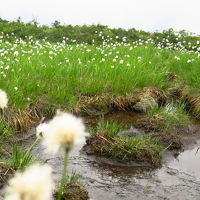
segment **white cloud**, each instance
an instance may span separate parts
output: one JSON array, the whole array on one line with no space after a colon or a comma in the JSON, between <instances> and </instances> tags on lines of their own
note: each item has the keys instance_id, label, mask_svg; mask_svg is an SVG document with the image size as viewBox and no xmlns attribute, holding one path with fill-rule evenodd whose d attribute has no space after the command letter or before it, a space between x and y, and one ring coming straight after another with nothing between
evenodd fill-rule
<instances>
[{"instance_id":1,"label":"white cloud","mask_svg":"<svg viewBox=\"0 0 200 200\"><path fill-rule=\"evenodd\" d=\"M199 24L200 14L199 10L200 4L199 0L133 0L71 0L73 1L65 0L7 0L2 2L1 1L0 13L0 17L11 20L15 19L19 16L21 16L23 21L30 21L34 18L38 20L42 24L49 24L56 20L68 24L95 24L99 23L111 26L111 27L134 28L153 31L162 29L173 28L177 30L184 29L200 34L200 28Z\"/></svg>"}]
</instances>

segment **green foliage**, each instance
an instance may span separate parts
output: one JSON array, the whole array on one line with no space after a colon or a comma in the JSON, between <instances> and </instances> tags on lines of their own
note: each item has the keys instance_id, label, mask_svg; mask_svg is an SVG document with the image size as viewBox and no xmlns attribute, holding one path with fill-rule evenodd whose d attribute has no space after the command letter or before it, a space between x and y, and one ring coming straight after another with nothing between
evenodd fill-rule
<instances>
[{"instance_id":1,"label":"green foliage","mask_svg":"<svg viewBox=\"0 0 200 200\"><path fill-rule=\"evenodd\" d=\"M106 121L102 119L103 120L99 120L97 125L94 129L93 127L92 133L93 132L101 134L102 133L108 137L112 137L111 138L115 137L117 133L121 130L126 127L125 124L119 123L112 121Z\"/></svg>"},{"instance_id":2,"label":"green foliage","mask_svg":"<svg viewBox=\"0 0 200 200\"><path fill-rule=\"evenodd\" d=\"M29 151L24 151L21 146L18 146L16 144L13 148L12 152L11 163L10 162L11 167L15 169L15 170L22 169L23 169L31 164L35 161L35 157L34 159L31 155L31 151L27 150Z\"/></svg>"},{"instance_id":3,"label":"green foliage","mask_svg":"<svg viewBox=\"0 0 200 200\"><path fill-rule=\"evenodd\" d=\"M24 39L28 36L31 36L36 39L42 39L46 38L51 42L62 42L64 37L68 39L68 43L81 43L86 42L84 43L92 44L94 40L96 44L102 44L103 38L108 39L111 43L118 42L122 42L126 37L126 42L130 43L134 41L140 40L146 40L152 38L155 42L157 44L161 42L162 44L163 39L166 38L168 43L177 43L181 41L186 41L186 44L190 41L192 45L184 45L189 49L196 44L196 41L200 39L199 37L190 36L193 33L190 33L185 30L181 30L180 32L176 32L172 29L165 30L161 33L156 32L154 33L146 32L141 30L137 30L133 28L127 30L120 28L116 28L112 29L107 26L101 25L100 24L87 26L85 25L82 26L62 25L59 21L55 20L52 24L52 28L45 25L39 27L37 20L35 19L28 23L23 23L20 17L15 21L10 22L0 18L0 30L6 34L13 34L18 37ZM178 40L176 39L179 34Z\"/></svg>"},{"instance_id":4,"label":"green foliage","mask_svg":"<svg viewBox=\"0 0 200 200\"><path fill-rule=\"evenodd\" d=\"M0 80L0 88L5 90L9 96L9 104L15 107L22 109L30 106L41 105L40 107L56 108L75 109L79 107L79 97L82 95L111 94L118 95L125 95L132 92L134 89L149 86L157 87L163 89L173 87L174 82L165 81L169 72L176 74L181 82L188 84L195 89L199 87L200 83L198 76L200 72L199 64L200 60L195 52L175 51L168 49L160 49L153 47L151 43L146 44L144 41L141 45L136 44L128 46L122 45L115 47L111 45L95 46L83 44L79 45L62 43L52 44L46 41L36 41L32 38L19 42L17 39L9 43L4 34L0 48L9 52L0 58L4 68L9 67L8 69L2 69L2 77ZM17 56L13 54L16 50L20 54ZM175 60L176 55L181 60ZM187 60L194 60L188 64ZM11 48L16 46L15 50Z\"/></svg>"},{"instance_id":5,"label":"green foliage","mask_svg":"<svg viewBox=\"0 0 200 200\"><path fill-rule=\"evenodd\" d=\"M146 185L145 187L144 185L144 190L147 191L151 191L152 190L152 186L150 185Z\"/></svg>"},{"instance_id":6,"label":"green foliage","mask_svg":"<svg viewBox=\"0 0 200 200\"><path fill-rule=\"evenodd\" d=\"M14 131L13 130L9 123L1 117L0 120L0 158L2 157L1 152L5 151L4 150L4 147L7 143L12 135Z\"/></svg>"},{"instance_id":7,"label":"green foliage","mask_svg":"<svg viewBox=\"0 0 200 200\"><path fill-rule=\"evenodd\" d=\"M99 155L109 157L123 162L124 161L148 162L156 166L161 165L161 153L165 150L159 143L159 138L153 138L149 135L142 136L128 137L117 137L116 134L126 126L124 124L111 121L100 120L95 129L92 130L96 132L92 136L90 144L92 151Z\"/></svg>"},{"instance_id":8,"label":"green foliage","mask_svg":"<svg viewBox=\"0 0 200 200\"><path fill-rule=\"evenodd\" d=\"M185 105L182 103L169 103L163 107L156 107L152 108L147 112L147 116L160 128L158 129L166 130L170 129L176 126L186 126L191 123L188 115L185 110Z\"/></svg>"},{"instance_id":9,"label":"green foliage","mask_svg":"<svg viewBox=\"0 0 200 200\"><path fill-rule=\"evenodd\" d=\"M119 137L116 137L112 139L105 137L107 136L102 136L96 135L98 136L94 136L96 141L97 139L99 143L94 143L94 146L91 142L91 148L96 154L118 160L118 161L123 162L128 162L132 161L137 162L146 162L151 164L155 166L159 166L161 163L161 157L162 153L165 149L160 144L159 146L159 142L158 138L152 138L148 136L124 137L123 138Z\"/></svg>"},{"instance_id":10,"label":"green foliage","mask_svg":"<svg viewBox=\"0 0 200 200\"><path fill-rule=\"evenodd\" d=\"M66 178L66 184L80 184L80 176L81 175L77 174L77 172L73 170L70 176L69 174Z\"/></svg>"},{"instance_id":11,"label":"green foliage","mask_svg":"<svg viewBox=\"0 0 200 200\"><path fill-rule=\"evenodd\" d=\"M6 138L10 137L13 132L12 127L10 127L8 123L2 118L0 120L0 142L3 141L5 141Z\"/></svg>"}]
</instances>

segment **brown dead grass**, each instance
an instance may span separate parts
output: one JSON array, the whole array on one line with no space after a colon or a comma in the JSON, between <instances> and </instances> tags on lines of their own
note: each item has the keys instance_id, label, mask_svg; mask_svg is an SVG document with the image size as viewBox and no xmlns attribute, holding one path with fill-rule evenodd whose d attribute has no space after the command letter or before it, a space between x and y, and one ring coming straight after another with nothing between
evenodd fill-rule
<instances>
[{"instance_id":1,"label":"brown dead grass","mask_svg":"<svg viewBox=\"0 0 200 200\"><path fill-rule=\"evenodd\" d=\"M79 101L80 111L87 114L90 114L94 112L98 113L98 111L101 111L102 113L106 113L110 112L114 110L128 111L132 111L135 110L134 106L139 102L143 101L144 97L150 97L160 106L165 104L167 100L168 96L168 92L162 90L157 88L151 87L146 87L141 90L135 90L131 93L121 96L123 95L116 95L106 94L89 96L85 95L80 96Z\"/></svg>"},{"instance_id":2,"label":"brown dead grass","mask_svg":"<svg viewBox=\"0 0 200 200\"><path fill-rule=\"evenodd\" d=\"M13 108L11 107L4 110L0 117L8 124L8 126L12 127L13 130L16 131L26 132L29 128L35 124L44 117L48 118L53 116L55 113L55 109L46 108L45 110L44 106L42 109L39 105L39 107L32 107L26 108L22 110Z\"/></svg>"},{"instance_id":3,"label":"brown dead grass","mask_svg":"<svg viewBox=\"0 0 200 200\"><path fill-rule=\"evenodd\" d=\"M148 96L155 101L158 106L162 106L170 99L185 101L188 112L192 113L196 118L200 118L200 93L190 94L189 87L185 86L178 85L173 88L166 90L167 91L153 87L147 87L140 89L135 90L128 94L124 95L103 94L99 95L80 95L79 100L78 107L74 108L73 112L80 113L92 116L96 116L108 113L114 111L136 111L135 107L141 102ZM31 106L22 110L11 107L6 109L2 112L0 116L4 120L16 131L27 131L29 128L37 123L44 117L47 119L51 118L55 114L56 108L48 106L41 103L36 105Z\"/></svg>"}]
</instances>

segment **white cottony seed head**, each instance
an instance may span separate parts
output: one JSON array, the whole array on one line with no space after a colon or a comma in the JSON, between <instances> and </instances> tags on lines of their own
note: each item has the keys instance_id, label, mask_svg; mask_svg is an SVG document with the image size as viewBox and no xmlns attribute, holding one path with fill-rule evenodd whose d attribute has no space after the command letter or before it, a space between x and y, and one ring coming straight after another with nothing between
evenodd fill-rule
<instances>
[{"instance_id":1,"label":"white cottony seed head","mask_svg":"<svg viewBox=\"0 0 200 200\"><path fill-rule=\"evenodd\" d=\"M0 108L2 108L2 109L7 107L8 100L6 92L4 92L4 91L0 89Z\"/></svg>"},{"instance_id":2,"label":"white cottony seed head","mask_svg":"<svg viewBox=\"0 0 200 200\"><path fill-rule=\"evenodd\" d=\"M59 111L53 119L47 123L42 125L39 125L37 128L38 131L42 132L43 140L42 144L46 147L46 150L48 153L55 154L60 150L69 150L74 146L72 145L80 144L85 141L85 136L89 135L85 132L85 127L81 119L69 113L61 112Z\"/></svg>"},{"instance_id":3,"label":"white cottony seed head","mask_svg":"<svg viewBox=\"0 0 200 200\"><path fill-rule=\"evenodd\" d=\"M51 175L52 170L51 169L48 165L41 165L37 164L29 167L22 173L16 173L14 177L8 181L8 185L5 189L5 200L47 200L51 199L52 191L53 193L54 186Z\"/></svg>"}]
</instances>

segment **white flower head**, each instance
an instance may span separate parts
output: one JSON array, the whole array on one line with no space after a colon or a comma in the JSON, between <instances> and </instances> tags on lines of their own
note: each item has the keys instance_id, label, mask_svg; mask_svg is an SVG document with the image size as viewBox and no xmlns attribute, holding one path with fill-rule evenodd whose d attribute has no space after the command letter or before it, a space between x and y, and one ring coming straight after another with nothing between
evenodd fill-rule
<instances>
[{"instance_id":1,"label":"white flower head","mask_svg":"<svg viewBox=\"0 0 200 200\"><path fill-rule=\"evenodd\" d=\"M8 65L4 68L7 70L11 67Z\"/></svg>"},{"instance_id":2,"label":"white flower head","mask_svg":"<svg viewBox=\"0 0 200 200\"><path fill-rule=\"evenodd\" d=\"M39 124L36 128L36 135L37 137L42 136L43 136L43 135L47 129L48 128L48 124L46 123L43 123Z\"/></svg>"},{"instance_id":3,"label":"white flower head","mask_svg":"<svg viewBox=\"0 0 200 200\"><path fill-rule=\"evenodd\" d=\"M46 165L41 165L37 164L29 167L22 173L16 173L14 177L13 178L9 180L8 185L5 189L5 200L31 200L35 199L40 200L49 200L51 197L54 187L54 186L51 175L52 170L51 170L50 166Z\"/></svg>"},{"instance_id":4,"label":"white flower head","mask_svg":"<svg viewBox=\"0 0 200 200\"><path fill-rule=\"evenodd\" d=\"M14 56L18 56L19 54L18 50L17 52L16 50L14 53Z\"/></svg>"},{"instance_id":5,"label":"white flower head","mask_svg":"<svg viewBox=\"0 0 200 200\"><path fill-rule=\"evenodd\" d=\"M2 109L7 107L8 100L6 92L4 92L4 91L0 89L0 108L2 108Z\"/></svg>"},{"instance_id":6,"label":"white flower head","mask_svg":"<svg viewBox=\"0 0 200 200\"><path fill-rule=\"evenodd\" d=\"M46 151L49 153L55 154L60 150L64 150L69 151L72 147L73 145L80 144L85 141L85 136L89 135L85 132L85 127L81 119L76 117L73 115L69 113L61 112L59 111L53 119L47 123L47 126L43 125L42 129L43 133L43 142L42 144L46 147Z\"/></svg>"},{"instance_id":7,"label":"white flower head","mask_svg":"<svg viewBox=\"0 0 200 200\"><path fill-rule=\"evenodd\" d=\"M123 64L125 62L122 60L120 60L120 64Z\"/></svg>"},{"instance_id":8,"label":"white flower head","mask_svg":"<svg viewBox=\"0 0 200 200\"><path fill-rule=\"evenodd\" d=\"M180 57L177 56L173 57L177 60L180 60Z\"/></svg>"}]
</instances>

